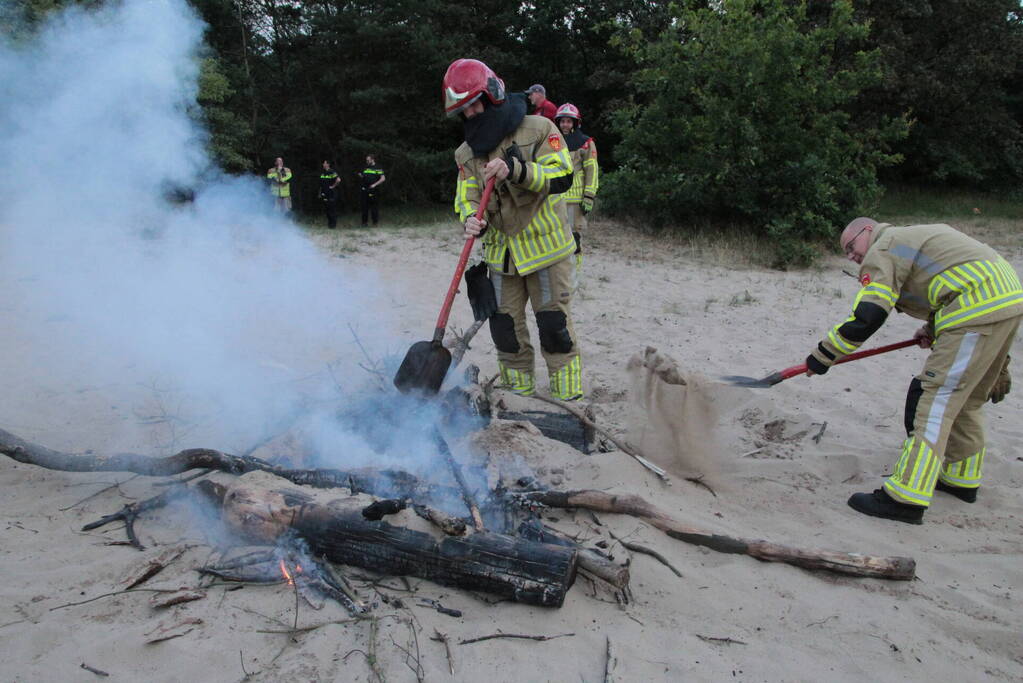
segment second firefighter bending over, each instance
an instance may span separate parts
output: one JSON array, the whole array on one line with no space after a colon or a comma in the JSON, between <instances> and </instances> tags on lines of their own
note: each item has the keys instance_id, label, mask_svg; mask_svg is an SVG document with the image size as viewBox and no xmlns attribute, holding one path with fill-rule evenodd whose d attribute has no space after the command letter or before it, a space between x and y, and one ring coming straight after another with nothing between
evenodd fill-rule
<instances>
[{"instance_id":1,"label":"second firefighter bending over","mask_svg":"<svg viewBox=\"0 0 1023 683\"><path fill-rule=\"evenodd\" d=\"M577 243L577 270L582 268L581 234L586 226L586 215L592 211L599 186L599 171L595 140L580 130L581 114L578 108L570 103L565 103L557 110L555 121L565 138L574 168L573 184L565 196L570 224Z\"/></svg>"},{"instance_id":2,"label":"second firefighter bending over","mask_svg":"<svg viewBox=\"0 0 1023 683\"><path fill-rule=\"evenodd\" d=\"M936 488L967 502L975 502L981 481L986 448L981 408L987 400L1000 401L1009 390L1008 353L1023 315L1023 289L1014 268L990 247L944 224L894 226L863 217L850 222L839 239L847 257L860 265L860 289L854 301L852 316L832 329L807 359L808 374L824 374L835 361L853 352L883 324L892 308L927 322L914 336L932 350L921 372L909 383L904 420L908 436L891 474L874 493L854 493L847 504L864 514L920 525Z\"/></svg>"},{"instance_id":3,"label":"second firefighter bending over","mask_svg":"<svg viewBox=\"0 0 1023 683\"><path fill-rule=\"evenodd\" d=\"M464 141L454 154L459 173L454 204L467 236L482 235L483 253L497 297L498 311L489 319L502 383L521 395L531 395L535 392L534 355L524 309L529 300L535 316L543 356L546 362L551 396L565 400L582 398L581 361L570 309L575 268L572 257L577 247L569 227L564 196L572 181L572 163L563 138L551 120L538 116L527 116L525 95L506 93L504 83L484 62L462 58L450 64L443 82L445 109L448 116L459 116L464 124ZM485 183L493 176L497 182L484 221L475 218Z\"/></svg>"}]
</instances>

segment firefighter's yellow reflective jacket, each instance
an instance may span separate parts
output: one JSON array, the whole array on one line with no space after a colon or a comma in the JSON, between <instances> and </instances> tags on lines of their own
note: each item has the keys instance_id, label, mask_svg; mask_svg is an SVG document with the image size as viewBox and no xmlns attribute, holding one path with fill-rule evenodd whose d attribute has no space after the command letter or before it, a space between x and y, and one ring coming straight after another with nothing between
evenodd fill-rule
<instances>
[{"instance_id":1,"label":"firefighter's yellow reflective jacket","mask_svg":"<svg viewBox=\"0 0 1023 683\"><path fill-rule=\"evenodd\" d=\"M267 173L266 177L271 183L271 192L273 196L285 198L290 197L290 181L292 177L292 173L289 168L285 167L279 171L275 168L271 168Z\"/></svg>"},{"instance_id":2,"label":"firefighter's yellow reflective jacket","mask_svg":"<svg viewBox=\"0 0 1023 683\"><path fill-rule=\"evenodd\" d=\"M574 253L576 244L567 221L564 192L570 188L573 166L563 137L551 120L538 116L525 116L517 129L503 140L485 157L474 157L469 145L465 142L455 151L455 160L459 169L454 208L462 222L475 213L482 195L482 168L492 159L505 157L514 144L524 162L514 161L508 177L497 184L486 214L488 226L482 239L484 259L490 267L505 273L512 272L511 263L520 275L525 275L550 265Z\"/></svg>"},{"instance_id":3,"label":"firefighter's yellow reflective jacket","mask_svg":"<svg viewBox=\"0 0 1023 683\"><path fill-rule=\"evenodd\" d=\"M853 304L854 316L832 328L813 355L825 365L830 365L840 357L855 352L865 339L854 340L843 334L843 328L854 321L856 308L862 303L873 303L886 313L893 309L928 322L934 339L946 330L967 325L983 325L1023 315L1023 288L1013 267L992 248L944 224L897 226L882 223L873 228L871 243L860 267L860 289Z\"/></svg>"}]
</instances>

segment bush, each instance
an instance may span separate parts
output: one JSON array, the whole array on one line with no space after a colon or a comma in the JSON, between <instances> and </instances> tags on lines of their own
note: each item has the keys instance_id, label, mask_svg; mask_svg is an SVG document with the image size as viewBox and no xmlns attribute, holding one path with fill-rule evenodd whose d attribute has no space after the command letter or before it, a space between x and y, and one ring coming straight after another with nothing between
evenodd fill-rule
<instances>
[{"instance_id":1,"label":"bush","mask_svg":"<svg viewBox=\"0 0 1023 683\"><path fill-rule=\"evenodd\" d=\"M742 222L773 237L778 249L774 261L780 267L812 262L819 239L831 236L858 208L874 203L881 192L876 179L877 167L899 160L887 151L892 142L906 135L906 123L899 119L859 120L847 110L858 93L881 79L878 51L859 49L867 36L867 26L853 22L851 2L838 0L808 16L806 3L781 0L724 0L710 9L701 2L675 6L672 27L651 43L622 41L642 67L636 77L633 104L618 111L613 125L623 138L616 154L621 168L607 176L604 192L605 206L613 213L637 214L657 226L718 219Z\"/></svg>"}]
</instances>

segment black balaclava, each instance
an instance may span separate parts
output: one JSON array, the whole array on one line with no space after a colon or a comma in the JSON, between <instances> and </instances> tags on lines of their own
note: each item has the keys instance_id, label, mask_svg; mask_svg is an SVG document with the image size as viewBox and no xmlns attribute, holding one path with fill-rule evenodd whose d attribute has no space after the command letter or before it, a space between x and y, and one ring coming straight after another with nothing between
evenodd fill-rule
<instances>
[{"instance_id":1,"label":"black balaclava","mask_svg":"<svg viewBox=\"0 0 1023 683\"><path fill-rule=\"evenodd\" d=\"M464 139L471 147L475 156L485 156L495 149L502 140L519 127L526 114L526 95L521 93L508 94L503 104L495 105L484 99L484 111L470 119L464 119Z\"/></svg>"}]
</instances>

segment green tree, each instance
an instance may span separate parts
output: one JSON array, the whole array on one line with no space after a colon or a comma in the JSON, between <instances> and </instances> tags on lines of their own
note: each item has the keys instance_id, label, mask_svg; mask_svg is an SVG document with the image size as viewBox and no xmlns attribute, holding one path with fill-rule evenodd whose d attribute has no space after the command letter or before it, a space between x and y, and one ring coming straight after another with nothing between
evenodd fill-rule
<instances>
[{"instance_id":1,"label":"green tree","mask_svg":"<svg viewBox=\"0 0 1023 683\"><path fill-rule=\"evenodd\" d=\"M896 118L858 120L849 109L859 92L880 82L879 51L862 49L868 26L854 21L849 0L814 4L810 13L806 2L778 0L724 0L711 8L691 3L674 7L671 27L653 42L632 41L631 49L641 67L635 77L635 103L619 111L615 122L623 138L617 156L621 167L608 178L606 196L613 211L638 213L657 225L686 225L717 219L742 222L775 238L777 266L811 262L816 252L813 240L834 235L835 227L878 195L877 168L897 161L888 146L905 133L904 124Z\"/></svg>"},{"instance_id":2,"label":"green tree","mask_svg":"<svg viewBox=\"0 0 1023 683\"><path fill-rule=\"evenodd\" d=\"M1023 62L1023 25L1019 0L863 0L855 4L858 19L871 22L871 40L880 48L884 57L885 80L863 95L862 104L871 110L892 116L905 115L912 121L909 137L896 148L905 156L905 162L887 175L891 178L908 181L995 187L1016 186L1023 177L1023 136L1019 106L1021 66Z\"/></svg>"}]
</instances>

